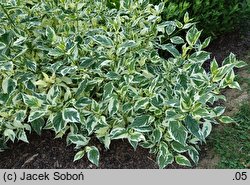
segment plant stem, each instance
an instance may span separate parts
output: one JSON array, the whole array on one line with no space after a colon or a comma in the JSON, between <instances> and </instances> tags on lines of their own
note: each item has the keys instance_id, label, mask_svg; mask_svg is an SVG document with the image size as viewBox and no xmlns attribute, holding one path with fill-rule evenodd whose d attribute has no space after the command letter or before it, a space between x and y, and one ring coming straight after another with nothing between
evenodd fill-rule
<instances>
[{"instance_id":1,"label":"plant stem","mask_svg":"<svg viewBox=\"0 0 250 185\"><path fill-rule=\"evenodd\" d=\"M13 27L14 30L18 33L20 32L16 29L16 25L15 25L13 20L12 19L9 15L4 6L2 3L0 3L1 7L6 15L10 22Z\"/></svg>"}]
</instances>

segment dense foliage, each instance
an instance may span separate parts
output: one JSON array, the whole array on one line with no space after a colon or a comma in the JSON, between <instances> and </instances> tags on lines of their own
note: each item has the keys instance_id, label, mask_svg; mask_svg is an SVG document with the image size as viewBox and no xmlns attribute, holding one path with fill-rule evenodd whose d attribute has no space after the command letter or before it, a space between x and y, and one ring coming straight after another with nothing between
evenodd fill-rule
<instances>
[{"instance_id":1,"label":"dense foliage","mask_svg":"<svg viewBox=\"0 0 250 185\"><path fill-rule=\"evenodd\" d=\"M162 16L164 20L173 20L175 19L180 20L187 11L193 19L198 22L198 28L203 29L206 35L218 35L222 33L231 31L239 26L240 21L248 16L249 20L250 8L250 1L246 0L166 0L166 5L164 10ZM161 0L150 0L151 3L157 4L161 2Z\"/></svg>"},{"instance_id":2,"label":"dense foliage","mask_svg":"<svg viewBox=\"0 0 250 185\"><path fill-rule=\"evenodd\" d=\"M215 101L226 98L220 94L220 90L226 87L235 88L240 88L235 79L233 68L245 65L243 61L238 61L232 53L223 62L223 66L219 66L214 58L211 64L211 69L208 73L202 68L202 64L210 58L210 54L203 49L208 46L210 39L199 40L201 33L190 20L188 14L185 14L183 23L176 21L162 21L160 16L164 8L164 2L157 5L149 4L147 0L121 0L119 9L113 9L103 0L68 1L62 0L32 1L13 1L1 1L0 21L0 82L1 86L0 99L0 148L4 150L7 141L21 140L28 143L27 132L35 130L39 135L43 129L50 129L55 132L57 138L67 134L67 144L74 144L77 151L74 161L82 158L85 154L92 163L98 165L99 157L99 152L97 147L90 144L92 139L97 138L108 149L112 140L119 139L127 140L136 149L138 145L148 149L156 155L156 160L161 168L175 162L181 165L191 166L191 159L195 164L199 161L198 144L204 143L212 128L212 124L216 124L218 119L224 123L233 122L231 118L222 115L225 109L221 106L213 107ZM166 59L160 57L158 53L159 48L173 55ZM178 36L180 30L187 32L185 38ZM167 35L168 43L162 44Z\"/></svg>"}]
</instances>

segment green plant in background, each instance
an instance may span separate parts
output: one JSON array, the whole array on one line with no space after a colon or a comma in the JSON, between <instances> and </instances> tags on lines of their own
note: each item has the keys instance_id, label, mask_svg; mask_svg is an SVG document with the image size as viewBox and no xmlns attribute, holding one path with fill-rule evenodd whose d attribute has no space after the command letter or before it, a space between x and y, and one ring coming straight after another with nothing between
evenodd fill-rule
<instances>
[{"instance_id":1,"label":"green plant in background","mask_svg":"<svg viewBox=\"0 0 250 185\"><path fill-rule=\"evenodd\" d=\"M147 0L134 1L130 0L121 0L118 10L115 4L102 0L73 1L69 0L51 0L39 2L33 1L12 1L1 2L0 57L0 82L1 86L0 99L0 148L4 149L8 141L21 140L28 143L26 133L35 130L39 135L43 129L50 129L54 131L57 138L67 134L67 144L74 144L77 151L74 160L79 160L86 154L91 162L98 165L100 156L97 146L90 145L92 139L97 138L108 149L112 140L121 139L127 140L135 150L139 146L146 148L156 155L156 161L161 169L174 162L181 165L188 166L192 163L197 164L199 159L199 145L205 142L212 129L212 124L217 124L219 120L225 123L234 122L232 118L223 115L224 107L219 106L213 107L215 101L226 98L220 94L220 90L227 87L240 89L239 85L235 80L234 67L240 68L246 64L237 60L232 53L223 62L220 67L214 58L212 62L210 72L204 70L201 65L210 58L210 53L203 50L208 46L210 39L200 40L201 33L190 20L188 14L185 14L183 23L179 21L162 21L160 16L164 8L164 2L157 5L149 4ZM161 58L158 53L159 49L172 54L169 58ZM178 35L179 31L185 31L185 38ZM169 43L163 43L167 35Z\"/></svg>"},{"instance_id":2,"label":"green plant in background","mask_svg":"<svg viewBox=\"0 0 250 185\"><path fill-rule=\"evenodd\" d=\"M189 12L190 16L194 18L194 21L198 21L198 28L203 29L205 35L211 35L216 36L222 33L231 31L235 29L239 26L240 21L245 22L243 21L249 19L250 11L250 7L249 0L229 0L231 1L225 0L165 0L166 4L165 8L162 14L164 20L171 20L175 19L180 20L184 16L185 12ZM162 0L149 0L153 3L158 4Z\"/></svg>"}]
</instances>

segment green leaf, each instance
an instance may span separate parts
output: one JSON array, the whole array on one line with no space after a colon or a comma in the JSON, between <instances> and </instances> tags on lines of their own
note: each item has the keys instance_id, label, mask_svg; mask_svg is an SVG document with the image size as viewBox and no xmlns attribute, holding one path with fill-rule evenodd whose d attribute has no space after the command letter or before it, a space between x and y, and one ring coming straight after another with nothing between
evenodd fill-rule
<instances>
[{"instance_id":1,"label":"green leaf","mask_svg":"<svg viewBox=\"0 0 250 185\"><path fill-rule=\"evenodd\" d=\"M185 146L186 145L186 141L188 133L184 126L179 122L177 121L171 121L170 120L169 125L168 131L171 137L176 141Z\"/></svg>"},{"instance_id":2,"label":"green leaf","mask_svg":"<svg viewBox=\"0 0 250 185\"><path fill-rule=\"evenodd\" d=\"M171 38L170 41L174 44L184 44L185 43L183 39L179 36L175 36Z\"/></svg>"},{"instance_id":3,"label":"green leaf","mask_svg":"<svg viewBox=\"0 0 250 185\"><path fill-rule=\"evenodd\" d=\"M119 47L116 52L116 55L119 56L123 55L127 52L128 48L126 47Z\"/></svg>"},{"instance_id":4,"label":"green leaf","mask_svg":"<svg viewBox=\"0 0 250 185\"><path fill-rule=\"evenodd\" d=\"M189 13L187 11L184 16L184 22L185 24L189 22L190 18L189 20Z\"/></svg>"},{"instance_id":5,"label":"green leaf","mask_svg":"<svg viewBox=\"0 0 250 185\"><path fill-rule=\"evenodd\" d=\"M178 50L177 50L173 44L165 44L160 47L164 50L166 50L170 53L175 57L177 57L181 56L181 55Z\"/></svg>"},{"instance_id":6,"label":"green leaf","mask_svg":"<svg viewBox=\"0 0 250 185\"><path fill-rule=\"evenodd\" d=\"M139 128L145 126L149 125L148 124L148 123L150 116L148 115L140 115L142 116L137 116L132 123L133 124L130 124L128 128Z\"/></svg>"},{"instance_id":7,"label":"green leaf","mask_svg":"<svg viewBox=\"0 0 250 185\"><path fill-rule=\"evenodd\" d=\"M235 67L240 68L244 67L248 65L246 62L242 61L238 61L235 63Z\"/></svg>"},{"instance_id":8,"label":"green leaf","mask_svg":"<svg viewBox=\"0 0 250 185\"><path fill-rule=\"evenodd\" d=\"M27 136L24 130L22 129L17 132L17 137L15 137L19 140L23 141L27 143L29 143L27 137Z\"/></svg>"},{"instance_id":9,"label":"green leaf","mask_svg":"<svg viewBox=\"0 0 250 185\"><path fill-rule=\"evenodd\" d=\"M36 72L37 68L37 65L35 61L27 60L25 62L25 67L26 65L27 69L33 72Z\"/></svg>"},{"instance_id":10,"label":"green leaf","mask_svg":"<svg viewBox=\"0 0 250 185\"><path fill-rule=\"evenodd\" d=\"M80 98L75 102L74 106L77 108L83 108L87 106L87 105L91 105L92 104L92 100L86 97L82 97Z\"/></svg>"},{"instance_id":11,"label":"green leaf","mask_svg":"<svg viewBox=\"0 0 250 185\"><path fill-rule=\"evenodd\" d=\"M98 125L98 121L96 120L94 116L89 116L86 121L86 128L88 132L89 135L92 134L92 133L97 125Z\"/></svg>"},{"instance_id":12,"label":"green leaf","mask_svg":"<svg viewBox=\"0 0 250 185\"><path fill-rule=\"evenodd\" d=\"M19 122L23 122L26 118L27 117L26 112L26 110L20 110L16 113L15 118L15 120Z\"/></svg>"},{"instance_id":13,"label":"green leaf","mask_svg":"<svg viewBox=\"0 0 250 185\"><path fill-rule=\"evenodd\" d=\"M129 135L129 139L132 141L138 142L143 141L145 141L145 138L143 134L139 132L133 132L135 133L130 133Z\"/></svg>"},{"instance_id":14,"label":"green leaf","mask_svg":"<svg viewBox=\"0 0 250 185\"><path fill-rule=\"evenodd\" d=\"M62 117L65 122L79 123L80 121L80 115L78 111L76 109L72 108L65 108L63 111Z\"/></svg>"},{"instance_id":15,"label":"green leaf","mask_svg":"<svg viewBox=\"0 0 250 185\"><path fill-rule=\"evenodd\" d=\"M17 85L17 82L14 80L10 78L6 78L2 81L2 85L3 93L9 94L14 91Z\"/></svg>"},{"instance_id":16,"label":"green leaf","mask_svg":"<svg viewBox=\"0 0 250 185\"><path fill-rule=\"evenodd\" d=\"M216 60L214 58L210 65L210 70L213 75L215 75L218 71L218 64Z\"/></svg>"},{"instance_id":17,"label":"green leaf","mask_svg":"<svg viewBox=\"0 0 250 185\"><path fill-rule=\"evenodd\" d=\"M110 133L110 138L113 139L120 139L127 138L128 137L128 133L126 129L124 128L119 127L112 129L112 131Z\"/></svg>"},{"instance_id":18,"label":"green leaf","mask_svg":"<svg viewBox=\"0 0 250 185\"><path fill-rule=\"evenodd\" d=\"M103 95L103 100L105 100L111 97L114 87L112 82L110 82L106 84L105 83Z\"/></svg>"},{"instance_id":19,"label":"green leaf","mask_svg":"<svg viewBox=\"0 0 250 185\"><path fill-rule=\"evenodd\" d=\"M109 101L108 110L110 115L114 115L119 109L119 103L117 99L117 97L113 96Z\"/></svg>"},{"instance_id":20,"label":"green leaf","mask_svg":"<svg viewBox=\"0 0 250 185\"><path fill-rule=\"evenodd\" d=\"M31 125L35 132L39 135L41 135L41 131L45 123L44 119L42 118L38 118L34 120L31 122Z\"/></svg>"},{"instance_id":21,"label":"green leaf","mask_svg":"<svg viewBox=\"0 0 250 185\"><path fill-rule=\"evenodd\" d=\"M13 142L14 142L16 134L15 133L12 129L5 129L3 133L3 135L9 139Z\"/></svg>"},{"instance_id":22,"label":"green leaf","mask_svg":"<svg viewBox=\"0 0 250 185\"><path fill-rule=\"evenodd\" d=\"M122 43L121 47L127 48L131 48L136 46L136 42L132 40L128 40L126 41L123 43Z\"/></svg>"},{"instance_id":23,"label":"green leaf","mask_svg":"<svg viewBox=\"0 0 250 185\"><path fill-rule=\"evenodd\" d=\"M46 29L46 32L45 33L48 39L53 42L56 41L56 36L55 32L53 28L48 26Z\"/></svg>"},{"instance_id":24,"label":"green leaf","mask_svg":"<svg viewBox=\"0 0 250 185\"><path fill-rule=\"evenodd\" d=\"M195 164L198 164L199 158L199 152L192 146L190 146L188 150L188 153L190 157Z\"/></svg>"},{"instance_id":25,"label":"green leaf","mask_svg":"<svg viewBox=\"0 0 250 185\"><path fill-rule=\"evenodd\" d=\"M189 58L188 60L195 63L199 63L201 64L206 61L210 59L210 53L205 51L199 51L194 53L189 57Z\"/></svg>"},{"instance_id":26,"label":"green leaf","mask_svg":"<svg viewBox=\"0 0 250 185\"><path fill-rule=\"evenodd\" d=\"M228 124L226 123L235 123L235 120L228 116L221 116L219 119L220 122Z\"/></svg>"},{"instance_id":27,"label":"green leaf","mask_svg":"<svg viewBox=\"0 0 250 185\"><path fill-rule=\"evenodd\" d=\"M33 121L42 117L47 113L46 110L32 110L29 115L28 120L28 122L33 122Z\"/></svg>"},{"instance_id":28,"label":"green leaf","mask_svg":"<svg viewBox=\"0 0 250 185\"><path fill-rule=\"evenodd\" d=\"M183 144L181 144L177 142L173 141L171 144L171 146L176 152L181 153L186 152L187 151L187 147L182 145Z\"/></svg>"},{"instance_id":29,"label":"green leaf","mask_svg":"<svg viewBox=\"0 0 250 185\"><path fill-rule=\"evenodd\" d=\"M47 100L53 105L57 104L56 103L56 99L58 98L60 94L60 90L58 86L57 85L53 85L49 90L47 94Z\"/></svg>"},{"instance_id":30,"label":"green leaf","mask_svg":"<svg viewBox=\"0 0 250 185\"><path fill-rule=\"evenodd\" d=\"M56 133L60 132L64 127L65 129L65 127L67 123L64 119L63 121L63 117L61 112L59 112L53 117L52 121L53 127Z\"/></svg>"},{"instance_id":31,"label":"green leaf","mask_svg":"<svg viewBox=\"0 0 250 185\"><path fill-rule=\"evenodd\" d=\"M0 63L0 70L4 70L9 71L13 70L13 65L14 67L13 62L9 61L11 62L8 62Z\"/></svg>"},{"instance_id":32,"label":"green leaf","mask_svg":"<svg viewBox=\"0 0 250 185\"><path fill-rule=\"evenodd\" d=\"M206 48L209 44L211 40L211 37L207 37L209 38L206 38L204 42L202 44L202 49Z\"/></svg>"},{"instance_id":33,"label":"green leaf","mask_svg":"<svg viewBox=\"0 0 250 185\"><path fill-rule=\"evenodd\" d=\"M37 97L25 94L22 94L23 100L26 105L30 107L40 107L42 103L41 104L41 99L40 101Z\"/></svg>"},{"instance_id":34,"label":"green leaf","mask_svg":"<svg viewBox=\"0 0 250 185\"><path fill-rule=\"evenodd\" d=\"M53 48L55 49L50 49L48 55L55 57L60 57L64 55L64 52L61 50L57 48Z\"/></svg>"},{"instance_id":35,"label":"green leaf","mask_svg":"<svg viewBox=\"0 0 250 185\"><path fill-rule=\"evenodd\" d=\"M80 150L82 151L78 151L75 155L74 158L74 162L81 159L85 154L85 150Z\"/></svg>"},{"instance_id":36,"label":"green leaf","mask_svg":"<svg viewBox=\"0 0 250 185\"><path fill-rule=\"evenodd\" d=\"M231 89L232 88L236 89L241 90L241 88L238 82L234 81L228 85Z\"/></svg>"},{"instance_id":37,"label":"green leaf","mask_svg":"<svg viewBox=\"0 0 250 185\"><path fill-rule=\"evenodd\" d=\"M189 160L184 156L180 154L176 156L175 155L175 160L177 164L184 166L187 166L191 167L191 164Z\"/></svg>"},{"instance_id":38,"label":"green leaf","mask_svg":"<svg viewBox=\"0 0 250 185\"><path fill-rule=\"evenodd\" d=\"M5 47L6 49L6 44L2 42L0 42L0 50L4 49Z\"/></svg>"},{"instance_id":39,"label":"green leaf","mask_svg":"<svg viewBox=\"0 0 250 185\"><path fill-rule=\"evenodd\" d=\"M87 88L87 80L85 79L82 81L81 81L76 91L75 95L78 96L84 93L85 91L86 86Z\"/></svg>"},{"instance_id":40,"label":"green leaf","mask_svg":"<svg viewBox=\"0 0 250 185\"><path fill-rule=\"evenodd\" d=\"M155 143L160 142L160 141L162 137L162 132L159 128L157 129L156 127L155 131L154 129L152 134L153 140Z\"/></svg>"},{"instance_id":41,"label":"green leaf","mask_svg":"<svg viewBox=\"0 0 250 185\"><path fill-rule=\"evenodd\" d=\"M224 76L228 74L233 69L234 65L235 64L227 64L223 66L219 68L218 67L218 72L214 74L216 75L213 74L213 82L218 82L222 80Z\"/></svg>"},{"instance_id":42,"label":"green leaf","mask_svg":"<svg viewBox=\"0 0 250 185\"><path fill-rule=\"evenodd\" d=\"M196 137L201 141L205 140L204 139L204 137L201 130L199 126L199 123L189 115L188 115L185 120L184 122L185 122L186 127L189 131L190 133Z\"/></svg>"},{"instance_id":43,"label":"green leaf","mask_svg":"<svg viewBox=\"0 0 250 185\"><path fill-rule=\"evenodd\" d=\"M110 47L109 48L114 46L113 41L111 39L104 35L96 35L92 37L93 40L99 44L100 44L106 47Z\"/></svg>"},{"instance_id":44,"label":"green leaf","mask_svg":"<svg viewBox=\"0 0 250 185\"><path fill-rule=\"evenodd\" d=\"M174 159L173 155L170 153L168 149L168 145L166 143L162 142L161 142L159 146L159 148L156 159L157 161L157 163L161 169L162 169L168 165L173 163Z\"/></svg>"},{"instance_id":45,"label":"green leaf","mask_svg":"<svg viewBox=\"0 0 250 185\"><path fill-rule=\"evenodd\" d=\"M67 143L70 144L72 143L76 145L76 148L79 148L85 146L89 143L90 138L86 137L82 136L84 135L78 134L72 134L70 133L67 138Z\"/></svg>"},{"instance_id":46,"label":"green leaf","mask_svg":"<svg viewBox=\"0 0 250 185\"><path fill-rule=\"evenodd\" d=\"M76 72L77 70L77 66L66 66L68 67L64 67L60 72L62 75L63 76L67 75L68 74L72 74Z\"/></svg>"},{"instance_id":47,"label":"green leaf","mask_svg":"<svg viewBox=\"0 0 250 185\"><path fill-rule=\"evenodd\" d=\"M149 102L148 98L142 98L136 101L134 106L134 110L136 110L136 111L142 108L146 108L146 107L149 103Z\"/></svg>"},{"instance_id":48,"label":"green leaf","mask_svg":"<svg viewBox=\"0 0 250 185\"><path fill-rule=\"evenodd\" d=\"M225 108L221 106L218 106L214 108L213 111L215 112L216 116L220 116L224 113L225 109Z\"/></svg>"},{"instance_id":49,"label":"green leaf","mask_svg":"<svg viewBox=\"0 0 250 185\"><path fill-rule=\"evenodd\" d=\"M204 138L205 138L210 134L212 129L212 125L211 122L207 121L206 120L203 124L202 131Z\"/></svg>"},{"instance_id":50,"label":"green leaf","mask_svg":"<svg viewBox=\"0 0 250 185\"><path fill-rule=\"evenodd\" d=\"M97 166L99 166L99 161L100 155L99 150L94 146L90 146L92 147L86 147L87 156L90 162L91 162Z\"/></svg>"},{"instance_id":51,"label":"green leaf","mask_svg":"<svg viewBox=\"0 0 250 185\"><path fill-rule=\"evenodd\" d=\"M175 31L176 27L176 23L173 21L166 21L165 24L166 28L165 26L166 32L169 36L170 35Z\"/></svg>"},{"instance_id":52,"label":"green leaf","mask_svg":"<svg viewBox=\"0 0 250 185\"><path fill-rule=\"evenodd\" d=\"M196 27L194 26L190 29L189 29L186 35L186 39L189 45L192 46L197 42L201 34L201 31L198 31Z\"/></svg>"}]
</instances>

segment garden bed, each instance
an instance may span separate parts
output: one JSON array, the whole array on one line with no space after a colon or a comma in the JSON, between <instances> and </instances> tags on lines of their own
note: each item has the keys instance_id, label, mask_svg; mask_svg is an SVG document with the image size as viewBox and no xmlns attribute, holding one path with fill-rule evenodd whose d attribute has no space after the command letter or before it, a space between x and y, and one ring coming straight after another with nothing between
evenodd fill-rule
<instances>
[{"instance_id":1,"label":"garden bed","mask_svg":"<svg viewBox=\"0 0 250 185\"><path fill-rule=\"evenodd\" d=\"M34 133L28 135L29 144L21 142L9 143L9 150L0 153L0 168L44 168L48 169L53 168L95 168L97 167L89 162L86 157L74 163L73 160L75 153L73 145L66 147L65 138L61 139L54 139L54 133L49 131L43 131L41 136ZM147 150L140 147L139 146L135 152L134 150L127 141L119 140L112 142L109 150L104 149L104 147L96 141L95 146L97 146L101 155L99 166L99 168L112 169L124 168L137 169L149 169L158 168L153 155L150 155ZM219 61L220 61L231 52L235 53L238 58L243 58L250 49L250 30L244 30L241 32L235 32L224 35L213 41L213 42L207 50L212 52ZM207 146L202 148L201 155L201 168L210 168L209 164L213 160L215 164L218 160L215 155L211 157L211 150L214 146ZM180 168L180 166L174 164L167 167L171 168ZM238 94L237 90L233 90Z\"/></svg>"}]
</instances>

